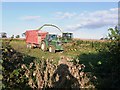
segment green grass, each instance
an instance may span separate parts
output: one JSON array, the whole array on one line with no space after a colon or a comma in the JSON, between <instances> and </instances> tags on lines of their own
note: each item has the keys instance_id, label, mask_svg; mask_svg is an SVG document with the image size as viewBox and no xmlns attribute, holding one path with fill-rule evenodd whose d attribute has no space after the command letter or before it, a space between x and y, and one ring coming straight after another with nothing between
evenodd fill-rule
<instances>
[{"instance_id":1,"label":"green grass","mask_svg":"<svg viewBox=\"0 0 120 90\"><path fill-rule=\"evenodd\" d=\"M19 52L26 54L30 56L35 57L39 59L39 58L44 57L45 59L49 59L47 58L52 59L56 59L54 60L58 59L57 60L62 56L72 57L76 57L76 56L81 54L84 53L94 53L97 52L93 49L88 47L83 47L83 48L79 46L80 47L76 46L77 47L70 46L69 48L67 47L63 47L66 49L62 52L50 53L48 51L44 52L40 49L38 48L32 49L28 49L26 46L26 42L24 41L13 41L10 43L13 48ZM78 49L76 50L67 50L69 49Z\"/></svg>"}]
</instances>

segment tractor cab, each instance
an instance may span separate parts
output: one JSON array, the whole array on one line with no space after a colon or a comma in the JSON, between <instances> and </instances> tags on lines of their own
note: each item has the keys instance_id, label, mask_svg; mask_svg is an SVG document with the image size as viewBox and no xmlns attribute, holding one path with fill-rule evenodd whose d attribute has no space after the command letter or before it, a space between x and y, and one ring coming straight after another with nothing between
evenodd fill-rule
<instances>
[{"instance_id":1,"label":"tractor cab","mask_svg":"<svg viewBox=\"0 0 120 90\"><path fill-rule=\"evenodd\" d=\"M63 43L59 40L58 35L54 34L48 34L46 38L47 38L47 41L49 41L49 44L53 44L57 46L57 45L61 46L62 44Z\"/></svg>"},{"instance_id":2,"label":"tractor cab","mask_svg":"<svg viewBox=\"0 0 120 90\"><path fill-rule=\"evenodd\" d=\"M46 38L47 38L48 41L55 40L57 40L57 35L55 34L48 34Z\"/></svg>"},{"instance_id":3,"label":"tractor cab","mask_svg":"<svg viewBox=\"0 0 120 90\"><path fill-rule=\"evenodd\" d=\"M62 40L65 44L66 43L71 41L73 37L73 33L62 33Z\"/></svg>"}]
</instances>

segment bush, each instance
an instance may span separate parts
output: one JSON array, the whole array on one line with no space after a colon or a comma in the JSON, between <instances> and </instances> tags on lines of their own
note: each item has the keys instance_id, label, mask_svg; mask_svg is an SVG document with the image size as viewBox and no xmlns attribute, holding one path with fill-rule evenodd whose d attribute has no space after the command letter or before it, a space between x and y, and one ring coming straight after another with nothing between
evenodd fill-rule
<instances>
[{"instance_id":1,"label":"bush","mask_svg":"<svg viewBox=\"0 0 120 90\"><path fill-rule=\"evenodd\" d=\"M27 88L26 89L30 87L27 85L27 79L24 75L24 71L25 73L24 69L23 71L21 67L22 63L26 63L24 61L24 59L26 56L18 52L12 48L9 44L9 42L4 42L3 40L2 45L2 49L1 47L2 53L2 61L3 59L2 68L3 66L2 70L3 74L2 72L3 78L2 77L3 88L2 88L3 90L10 89L15 89L19 88L20 89L25 88L23 89Z\"/></svg>"},{"instance_id":2,"label":"bush","mask_svg":"<svg viewBox=\"0 0 120 90\"><path fill-rule=\"evenodd\" d=\"M108 37L109 41L104 48L103 45L99 50L99 52L107 57L109 56L110 57L105 59L107 59L105 63L104 61L104 65L101 66L104 70L101 71L102 74L105 70L106 71L105 74L106 72L105 78L106 76L106 80L105 82L109 84L106 84L106 87L115 88L120 88L119 84L120 82L120 75L119 77L120 71L120 36L119 32L117 28L113 29L114 28L109 28L108 30L109 32ZM112 75L109 75L110 74Z\"/></svg>"}]
</instances>

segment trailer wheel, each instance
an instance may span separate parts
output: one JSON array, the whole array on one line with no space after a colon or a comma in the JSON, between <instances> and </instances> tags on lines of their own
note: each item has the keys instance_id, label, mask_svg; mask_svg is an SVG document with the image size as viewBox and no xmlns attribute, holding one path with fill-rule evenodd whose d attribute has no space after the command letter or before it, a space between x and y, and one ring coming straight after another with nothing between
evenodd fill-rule
<instances>
[{"instance_id":1,"label":"trailer wheel","mask_svg":"<svg viewBox=\"0 0 120 90\"><path fill-rule=\"evenodd\" d=\"M51 53L55 53L55 47L53 46L49 46L49 52Z\"/></svg>"},{"instance_id":2,"label":"trailer wheel","mask_svg":"<svg viewBox=\"0 0 120 90\"><path fill-rule=\"evenodd\" d=\"M29 47L31 50L33 48L31 43Z\"/></svg>"},{"instance_id":3,"label":"trailer wheel","mask_svg":"<svg viewBox=\"0 0 120 90\"><path fill-rule=\"evenodd\" d=\"M46 51L46 45L44 41L41 43L41 49L42 51Z\"/></svg>"},{"instance_id":4,"label":"trailer wheel","mask_svg":"<svg viewBox=\"0 0 120 90\"><path fill-rule=\"evenodd\" d=\"M29 48L29 44L27 44L27 48Z\"/></svg>"},{"instance_id":5,"label":"trailer wheel","mask_svg":"<svg viewBox=\"0 0 120 90\"><path fill-rule=\"evenodd\" d=\"M28 45L27 43L27 48L33 49L33 45L29 43Z\"/></svg>"}]
</instances>

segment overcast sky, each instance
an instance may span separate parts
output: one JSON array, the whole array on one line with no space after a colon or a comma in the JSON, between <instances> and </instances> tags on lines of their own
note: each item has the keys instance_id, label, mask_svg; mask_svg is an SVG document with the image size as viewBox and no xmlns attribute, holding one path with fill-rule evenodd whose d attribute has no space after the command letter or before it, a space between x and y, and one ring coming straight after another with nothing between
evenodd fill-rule
<instances>
[{"instance_id":1,"label":"overcast sky","mask_svg":"<svg viewBox=\"0 0 120 90\"><path fill-rule=\"evenodd\" d=\"M118 3L116 2L43 2L2 2L2 30L6 32L8 36L8 37L12 35L20 35L27 30L33 29L37 29L44 24L53 24L58 26L64 32L73 32L74 36L74 37L78 38L93 39L101 39L99 38L104 37L107 35L108 31L107 31L109 27L114 27L118 22ZM61 33L54 28L50 27L47 27L42 29L48 31L52 33Z\"/></svg>"}]
</instances>

